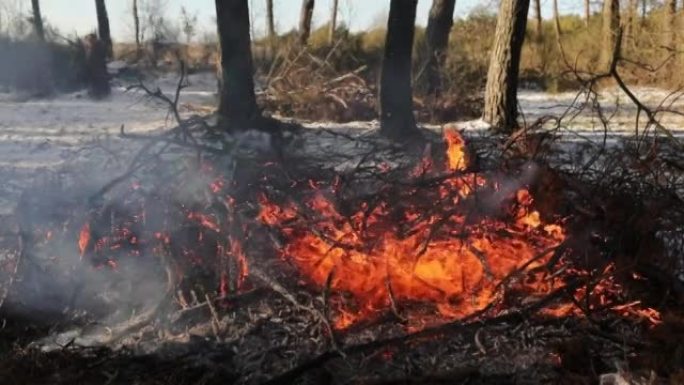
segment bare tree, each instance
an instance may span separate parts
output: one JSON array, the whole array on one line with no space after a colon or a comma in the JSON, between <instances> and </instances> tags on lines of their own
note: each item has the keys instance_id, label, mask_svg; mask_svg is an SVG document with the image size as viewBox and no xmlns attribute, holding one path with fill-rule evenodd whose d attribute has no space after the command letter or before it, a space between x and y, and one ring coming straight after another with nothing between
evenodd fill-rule
<instances>
[{"instance_id":1,"label":"bare tree","mask_svg":"<svg viewBox=\"0 0 684 385\"><path fill-rule=\"evenodd\" d=\"M184 6L181 6L181 26L183 33L185 36L186 44L190 45L191 42L197 31L197 27L198 17L197 13L192 13L188 12Z\"/></svg>"},{"instance_id":2,"label":"bare tree","mask_svg":"<svg viewBox=\"0 0 684 385\"><path fill-rule=\"evenodd\" d=\"M134 29L136 45L137 54L140 55L142 48L141 36L140 21L138 9L138 0L132 0L132 12L134 24Z\"/></svg>"},{"instance_id":3,"label":"bare tree","mask_svg":"<svg viewBox=\"0 0 684 385\"><path fill-rule=\"evenodd\" d=\"M329 32L328 41L331 46L334 42L335 33L337 26L338 4L338 0L333 0L331 11L331 19L329 27Z\"/></svg>"},{"instance_id":4,"label":"bare tree","mask_svg":"<svg viewBox=\"0 0 684 385\"><path fill-rule=\"evenodd\" d=\"M238 126L242 123L253 121L260 116L256 101L254 87L250 32L250 26L248 0L215 0L219 40L221 52L220 69L220 96L218 112L223 121L233 126Z\"/></svg>"},{"instance_id":5,"label":"bare tree","mask_svg":"<svg viewBox=\"0 0 684 385\"><path fill-rule=\"evenodd\" d=\"M307 45L311 30L312 19L313 13L315 0L303 0L300 14L299 33L299 40L301 45Z\"/></svg>"},{"instance_id":6,"label":"bare tree","mask_svg":"<svg viewBox=\"0 0 684 385\"><path fill-rule=\"evenodd\" d=\"M485 93L485 103L483 115L483 120L491 124L494 130L509 131L517 127L517 91L520 57L525 35L529 5L529 0L502 0L498 15L494 46L490 62Z\"/></svg>"},{"instance_id":7,"label":"bare tree","mask_svg":"<svg viewBox=\"0 0 684 385\"><path fill-rule=\"evenodd\" d=\"M45 35L43 21L41 12L40 8L40 4L39 0L32 0L32 21L35 33L39 40L45 41Z\"/></svg>"},{"instance_id":8,"label":"bare tree","mask_svg":"<svg viewBox=\"0 0 684 385\"><path fill-rule=\"evenodd\" d=\"M535 22L535 37L538 42L542 42L543 28L542 20L541 5L541 0L534 0Z\"/></svg>"},{"instance_id":9,"label":"bare tree","mask_svg":"<svg viewBox=\"0 0 684 385\"><path fill-rule=\"evenodd\" d=\"M380 109L381 131L384 135L397 140L401 140L413 137L419 134L413 113L411 74L412 50L415 28L415 23L417 0L391 0L388 20L380 85Z\"/></svg>"},{"instance_id":10,"label":"bare tree","mask_svg":"<svg viewBox=\"0 0 684 385\"><path fill-rule=\"evenodd\" d=\"M428 88L428 92L432 94L438 94L442 87L441 71L446 58L446 52L448 45L449 36L453 23L453 14L456 0L433 0L432 6L430 10L426 32L426 36L428 52L426 72Z\"/></svg>"},{"instance_id":11,"label":"bare tree","mask_svg":"<svg viewBox=\"0 0 684 385\"><path fill-rule=\"evenodd\" d=\"M111 58L113 55L113 49L110 31L109 20L105 2L105 0L95 0L98 24L98 36L100 40L104 43L106 50L107 57Z\"/></svg>"},{"instance_id":12,"label":"bare tree","mask_svg":"<svg viewBox=\"0 0 684 385\"><path fill-rule=\"evenodd\" d=\"M619 33L620 25L620 13L619 0L604 0L602 15L602 44L600 58L599 62L602 70L607 70L610 68L613 58L613 53L617 37Z\"/></svg>"}]
</instances>

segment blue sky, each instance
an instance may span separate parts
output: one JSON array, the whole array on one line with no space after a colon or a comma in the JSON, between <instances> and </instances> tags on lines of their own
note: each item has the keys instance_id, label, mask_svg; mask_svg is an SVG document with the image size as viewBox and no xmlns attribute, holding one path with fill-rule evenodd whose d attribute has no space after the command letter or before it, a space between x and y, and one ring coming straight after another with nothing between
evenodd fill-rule
<instances>
[{"instance_id":1,"label":"blue sky","mask_svg":"<svg viewBox=\"0 0 684 385\"><path fill-rule=\"evenodd\" d=\"M96 23L94 0L41 0L43 16L64 34L76 33L83 34L94 30ZM384 23L390 0L340 0L339 19L354 30L364 29L371 26ZM199 29L203 31L214 31L213 19L214 15L214 0L156 0L166 4L165 11L166 17L172 20L179 20L181 6L198 15ZM115 40L130 40L132 36L132 23L130 13L131 0L107 0L112 34ZM274 0L277 30L281 32L289 31L297 25L301 0ZM455 17L464 17L477 6L495 10L497 0L457 0ZM262 33L265 29L264 7L266 0L249 0L255 33ZM324 24L329 18L331 0L317 0L314 15L314 25ZM431 0L419 0L417 22L421 26L426 22ZM561 12L577 11L578 0L560 0ZM551 0L542 0L546 17L550 12ZM143 2L152 0L138 0ZM13 0L0 0L2 2Z\"/></svg>"}]
</instances>

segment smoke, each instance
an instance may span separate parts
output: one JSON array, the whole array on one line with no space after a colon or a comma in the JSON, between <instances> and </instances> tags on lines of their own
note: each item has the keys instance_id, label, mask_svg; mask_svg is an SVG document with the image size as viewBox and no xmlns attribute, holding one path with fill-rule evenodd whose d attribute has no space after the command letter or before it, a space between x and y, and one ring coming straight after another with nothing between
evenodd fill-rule
<instances>
[{"instance_id":1,"label":"smoke","mask_svg":"<svg viewBox=\"0 0 684 385\"><path fill-rule=\"evenodd\" d=\"M524 164L519 175L503 174L494 175L494 179L499 187L493 191L482 199L482 206L485 211L495 212L500 210L504 202L514 196L517 191L530 185L536 178L539 172L539 168L535 163L529 162Z\"/></svg>"}]
</instances>

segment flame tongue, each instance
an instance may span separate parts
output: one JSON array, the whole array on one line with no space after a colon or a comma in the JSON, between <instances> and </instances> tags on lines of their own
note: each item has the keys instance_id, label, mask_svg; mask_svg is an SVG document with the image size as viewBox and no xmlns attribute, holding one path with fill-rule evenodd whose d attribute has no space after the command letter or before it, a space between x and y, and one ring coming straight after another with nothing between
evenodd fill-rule
<instances>
[{"instance_id":1,"label":"flame tongue","mask_svg":"<svg viewBox=\"0 0 684 385\"><path fill-rule=\"evenodd\" d=\"M337 325L343 327L376 310L387 307L392 300L433 303L440 314L449 317L463 317L487 306L497 296L497 284L524 265L527 271L546 262L539 252L560 244L564 237L562 228L556 225L543 225L538 212L531 208L532 198L527 190L522 190L505 202L504 216L485 218L471 212L473 208L465 203L478 187L493 185L479 176L465 173L449 178L434 191L427 191L425 199L433 203L426 207L410 207L402 211L404 218L397 220L396 211L386 200L370 210L366 203L353 215L345 217L336 208L335 204L320 193L316 193L304 206L288 205L281 207L262 196L260 219L268 225L278 227L288 239L281 252L297 266L303 275L319 286L329 285L337 291L351 293L361 308L354 313L345 310ZM458 133L446 130L447 155L446 168L450 171L464 171L468 167L464 141ZM527 279L517 285L530 294L548 293L553 282L544 282L540 279ZM296 220L303 210L312 211L316 221ZM434 204L434 195L440 200Z\"/></svg>"}]
</instances>

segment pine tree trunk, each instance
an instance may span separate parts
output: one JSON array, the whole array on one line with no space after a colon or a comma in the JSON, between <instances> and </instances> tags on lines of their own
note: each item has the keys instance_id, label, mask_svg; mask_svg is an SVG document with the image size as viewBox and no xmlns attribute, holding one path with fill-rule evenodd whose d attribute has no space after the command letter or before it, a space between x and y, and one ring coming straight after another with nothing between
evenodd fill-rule
<instances>
[{"instance_id":1,"label":"pine tree trunk","mask_svg":"<svg viewBox=\"0 0 684 385\"><path fill-rule=\"evenodd\" d=\"M492 125L493 129L505 132L511 132L517 125L517 97L518 75L522 46L524 41L529 5L529 0L502 0L497 20L494 48L491 56L487 79L483 120Z\"/></svg>"},{"instance_id":2,"label":"pine tree trunk","mask_svg":"<svg viewBox=\"0 0 684 385\"><path fill-rule=\"evenodd\" d=\"M277 36L276 35L274 18L273 7L273 0L266 0L266 12L268 32L268 40L270 52L272 57L275 58L276 54L276 40Z\"/></svg>"},{"instance_id":3,"label":"pine tree trunk","mask_svg":"<svg viewBox=\"0 0 684 385\"><path fill-rule=\"evenodd\" d=\"M624 23L624 34L625 40L629 42L633 42L636 31L636 22L638 10L638 0L629 0L628 7L626 14L627 19Z\"/></svg>"},{"instance_id":4,"label":"pine tree trunk","mask_svg":"<svg viewBox=\"0 0 684 385\"><path fill-rule=\"evenodd\" d=\"M107 56L110 59L113 55L113 50L108 15L106 7L105 0L95 0L97 16L98 24L98 30L99 40L105 45Z\"/></svg>"},{"instance_id":5,"label":"pine tree trunk","mask_svg":"<svg viewBox=\"0 0 684 385\"><path fill-rule=\"evenodd\" d=\"M672 50L672 52L677 52L677 0L667 0L666 5L666 17L665 26L666 30L665 37L664 46ZM676 68L677 60L669 60L666 70L666 75L672 78L676 75Z\"/></svg>"},{"instance_id":6,"label":"pine tree trunk","mask_svg":"<svg viewBox=\"0 0 684 385\"><path fill-rule=\"evenodd\" d=\"M553 0L553 7L554 29L558 40L562 35L562 33L560 21L560 17L558 4L558 0Z\"/></svg>"},{"instance_id":7,"label":"pine tree trunk","mask_svg":"<svg viewBox=\"0 0 684 385\"><path fill-rule=\"evenodd\" d=\"M602 20L602 46L600 58L600 67L602 71L609 71L613 58L614 49L620 26L620 15L619 0L604 0Z\"/></svg>"},{"instance_id":8,"label":"pine tree trunk","mask_svg":"<svg viewBox=\"0 0 684 385\"><path fill-rule=\"evenodd\" d=\"M584 0L584 4L585 22L585 26L589 27L589 23L591 15L591 11L590 0Z\"/></svg>"},{"instance_id":9,"label":"pine tree trunk","mask_svg":"<svg viewBox=\"0 0 684 385\"><path fill-rule=\"evenodd\" d=\"M272 43L275 40L276 36L274 17L273 8L273 0L266 0L266 12L267 16L268 36Z\"/></svg>"},{"instance_id":10,"label":"pine tree trunk","mask_svg":"<svg viewBox=\"0 0 684 385\"><path fill-rule=\"evenodd\" d=\"M43 21L41 12L40 8L40 4L39 0L32 0L32 13L33 11L32 19L34 31L39 40L45 41L45 37Z\"/></svg>"},{"instance_id":11,"label":"pine tree trunk","mask_svg":"<svg viewBox=\"0 0 684 385\"><path fill-rule=\"evenodd\" d=\"M542 41L543 29L542 19L541 6L541 0L534 0L535 20L535 37L538 43Z\"/></svg>"},{"instance_id":12,"label":"pine tree trunk","mask_svg":"<svg viewBox=\"0 0 684 385\"><path fill-rule=\"evenodd\" d=\"M442 78L441 74L446 57L450 32L453 25L453 16L456 0L433 0L432 6L430 10L426 32L426 36L428 52L426 71L429 94L438 95L442 88Z\"/></svg>"},{"instance_id":13,"label":"pine tree trunk","mask_svg":"<svg viewBox=\"0 0 684 385\"><path fill-rule=\"evenodd\" d=\"M675 48L676 34L676 22L677 4L677 0L667 0L665 5L666 9L666 19L664 28L666 29L665 37L665 41L663 43L665 46L674 50Z\"/></svg>"},{"instance_id":14,"label":"pine tree trunk","mask_svg":"<svg viewBox=\"0 0 684 385\"><path fill-rule=\"evenodd\" d=\"M248 0L215 0L219 40L221 52L220 69L220 96L218 112L221 119L233 126L238 127L259 117L259 112L256 102L254 87L252 59L250 36L250 28Z\"/></svg>"},{"instance_id":15,"label":"pine tree trunk","mask_svg":"<svg viewBox=\"0 0 684 385\"><path fill-rule=\"evenodd\" d=\"M647 14L647 0L641 0L641 23L644 25Z\"/></svg>"},{"instance_id":16,"label":"pine tree trunk","mask_svg":"<svg viewBox=\"0 0 684 385\"><path fill-rule=\"evenodd\" d=\"M307 44L310 36L312 19L315 1L313 0L303 0L300 14L299 35L299 41L302 46L308 45Z\"/></svg>"},{"instance_id":17,"label":"pine tree trunk","mask_svg":"<svg viewBox=\"0 0 684 385\"><path fill-rule=\"evenodd\" d=\"M331 12L331 19L329 29L329 33L328 40L330 45L334 44L335 33L337 26L338 4L338 0L333 0L333 2Z\"/></svg>"},{"instance_id":18,"label":"pine tree trunk","mask_svg":"<svg viewBox=\"0 0 684 385\"><path fill-rule=\"evenodd\" d=\"M413 112L411 77L412 51L415 27L417 0L391 0L389 13L380 84L380 110L381 132L386 136L396 140L405 140L419 135Z\"/></svg>"},{"instance_id":19,"label":"pine tree trunk","mask_svg":"<svg viewBox=\"0 0 684 385\"><path fill-rule=\"evenodd\" d=\"M136 45L137 55L139 57L141 53L142 49L142 45L140 33L140 22L138 10L138 0L132 0L132 10L134 25L134 29Z\"/></svg>"}]
</instances>

